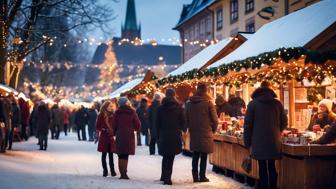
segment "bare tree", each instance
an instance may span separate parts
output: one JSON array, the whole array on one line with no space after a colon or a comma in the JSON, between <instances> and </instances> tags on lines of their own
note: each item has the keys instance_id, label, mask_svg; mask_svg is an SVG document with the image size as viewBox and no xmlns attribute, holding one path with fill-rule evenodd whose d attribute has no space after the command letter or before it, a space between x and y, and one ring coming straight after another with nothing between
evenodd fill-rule
<instances>
[{"instance_id":1,"label":"bare tree","mask_svg":"<svg viewBox=\"0 0 336 189\"><path fill-rule=\"evenodd\" d=\"M50 36L43 35L47 32L64 32L79 29L88 31L97 28L104 30L108 28L107 23L113 19L114 17L111 7L105 5L101 5L95 0L1 0L0 3L0 83L4 83L16 88L19 74L24 63L24 59L31 53L35 51L46 43L53 43L55 39ZM37 25L38 21L42 18L57 18L55 17L67 18L65 27L61 28L55 28L49 27L46 29ZM55 11L51 14L49 11ZM114 2L118 0L110 0Z\"/></svg>"}]
</instances>

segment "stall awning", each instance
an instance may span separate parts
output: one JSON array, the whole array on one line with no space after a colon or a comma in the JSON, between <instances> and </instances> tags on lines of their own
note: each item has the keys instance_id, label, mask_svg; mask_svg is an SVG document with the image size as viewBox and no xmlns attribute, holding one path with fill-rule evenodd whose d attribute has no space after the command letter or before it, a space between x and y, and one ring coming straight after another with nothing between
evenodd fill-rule
<instances>
[{"instance_id":1,"label":"stall awning","mask_svg":"<svg viewBox=\"0 0 336 189\"><path fill-rule=\"evenodd\" d=\"M142 82L144 78L140 78L132 80L125 84L120 87L106 97L107 98L115 98L120 97L121 94L126 92L130 90L131 90Z\"/></svg>"},{"instance_id":2,"label":"stall awning","mask_svg":"<svg viewBox=\"0 0 336 189\"><path fill-rule=\"evenodd\" d=\"M167 75L169 76L173 76L177 75L190 71L194 69L199 69L201 68L209 61L215 56L226 46L234 39L231 38L228 38L224 39L215 44L211 45L204 49L189 60L183 64L178 68L172 72Z\"/></svg>"},{"instance_id":3,"label":"stall awning","mask_svg":"<svg viewBox=\"0 0 336 189\"><path fill-rule=\"evenodd\" d=\"M238 48L230 54L220 60L209 66L209 68L216 67L236 61L245 59L266 52L273 51L282 47L288 48L293 47L304 47L329 27L335 24L336 18L335 10L336 4L336 0L324 0L305 8L278 19L263 26L244 43Z\"/></svg>"},{"instance_id":4,"label":"stall awning","mask_svg":"<svg viewBox=\"0 0 336 189\"><path fill-rule=\"evenodd\" d=\"M9 93L13 93L14 95L18 95L19 94L18 91L17 91L14 89L6 85L0 84L0 88L1 90L6 92Z\"/></svg>"}]
</instances>

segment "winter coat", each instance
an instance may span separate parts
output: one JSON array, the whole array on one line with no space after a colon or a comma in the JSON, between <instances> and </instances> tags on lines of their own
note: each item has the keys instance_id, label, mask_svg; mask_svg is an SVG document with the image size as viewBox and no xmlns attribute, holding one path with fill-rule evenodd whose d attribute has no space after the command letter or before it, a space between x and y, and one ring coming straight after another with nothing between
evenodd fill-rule
<instances>
[{"instance_id":1,"label":"winter coat","mask_svg":"<svg viewBox=\"0 0 336 189\"><path fill-rule=\"evenodd\" d=\"M60 108L56 107L54 108L52 108L51 111L52 124L53 126L57 125L59 126L63 126L64 122L64 116L63 112Z\"/></svg>"},{"instance_id":2,"label":"winter coat","mask_svg":"<svg viewBox=\"0 0 336 189\"><path fill-rule=\"evenodd\" d=\"M21 116L21 124L26 125L30 124L29 123L29 116L30 116L28 104L21 98L19 100L19 104Z\"/></svg>"},{"instance_id":3,"label":"winter coat","mask_svg":"<svg viewBox=\"0 0 336 189\"><path fill-rule=\"evenodd\" d=\"M154 100L148 110L148 124L150 131L151 138L156 139L157 139L157 126L156 122L157 114L158 107L160 106L160 102L156 100Z\"/></svg>"},{"instance_id":4,"label":"winter coat","mask_svg":"<svg viewBox=\"0 0 336 189\"><path fill-rule=\"evenodd\" d=\"M89 109L87 113L88 115L88 127L90 130L94 130L97 119L97 113L95 109Z\"/></svg>"},{"instance_id":5,"label":"winter coat","mask_svg":"<svg viewBox=\"0 0 336 189\"><path fill-rule=\"evenodd\" d=\"M75 115L75 124L80 127L83 126L85 126L86 125L88 121L88 117L87 112L84 108L82 108L78 110Z\"/></svg>"},{"instance_id":6,"label":"winter coat","mask_svg":"<svg viewBox=\"0 0 336 189\"><path fill-rule=\"evenodd\" d=\"M331 125L335 120L336 122L336 118L333 113L331 114L329 114L325 112L319 112L321 113L317 113L312 116L311 120L307 129L311 131L313 130L313 126L317 124L320 125L321 128L323 128L327 125Z\"/></svg>"},{"instance_id":7,"label":"winter coat","mask_svg":"<svg viewBox=\"0 0 336 189\"><path fill-rule=\"evenodd\" d=\"M130 155L134 155L135 153L135 137L134 132L140 130L141 124L136 112L130 107L126 106L122 106L116 111L112 126L113 125L116 138L116 152L117 154L126 155L126 154Z\"/></svg>"},{"instance_id":8,"label":"winter coat","mask_svg":"<svg viewBox=\"0 0 336 189\"><path fill-rule=\"evenodd\" d=\"M228 103L227 102L218 106L217 104L216 109L218 117L222 114L220 113L224 113L226 115L230 115L228 116L233 117L234 114L232 113L234 112L232 106Z\"/></svg>"},{"instance_id":9,"label":"winter coat","mask_svg":"<svg viewBox=\"0 0 336 189\"><path fill-rule=\"evenodd\" d=\"M38 105L34 105L33 111L31 113L29 117L29 126L30 124L33 129L34 135L36 135L36 121L35 117L36 119L37 109ZM21 114L20 115L21 117Z\"/></svg>"},{"instance_id":10,"label":"winter coat","mask_svg":"<svg viewBox=\"0 0 336 189\"><path fill-rule=\"evenodd\" d=\"M213 137L213 133L216 132L218 124L218 119L215 107L213 103L211 102L210 97L204 96L199 96L193 95L195 96L190 97L190 101L186 105L186 118L187 126L189 130L190 134L190 147L191 151L207 153L212 153L214 146Z\"/></svg>"},{"instance_id":11,"label":"winter coat","mask_svg":"<svg viewBox=\"0 0 336 189\"><path fill-rule=\"evenodd\" d=\"M6 121L8 117L8 114L6 110L5 101L2 99L0 99L0 122L2 122L6 124L7 121Z\"/></svg>"},{"instance_id":12,"label":"winter coat","mask_svg":"<svg viewBox=\"0 0 336 189\"><path fill-rule=\"evenodd\" d=\"M336 122L334 122L331 126L330 128L326 129L326 133L323 135L317 140L312 142L314 144L329 144L335 142L336 142Z\"/></svg>"},{"instance_id":13,"label":"winter coat","mask_svg":"<svg viewBox=\"0 0 336 189\"><path fill-rule=\"evenodd\" d=\"M63 110L64 124L69 125L70 123L70 112L67 110Z\"/></svg>"},{"instance_id":14,"label":"winter coat","mask_svg":"<svg viewBox=\"0 0 336 189\"><path fill-rule=\"evenodd\" d=\"M19 108L16 104L12 104L12 126L16 128L18 128L20 125L21 120L20 119L20 112Z\"/></svg>"},{"instance_id":15,"label":"winter coat","mask_svg":"<svg viewBox=\"0 0 336 189\"><path fill-rule=\"evenodd\" d=\"M113 123L113 119L114 115L112 112L111 115L106 115L107 117L106 119L104 114L99 114L97 119L96 122L96 129L99 134L98 151L101 152L109 152L113 153L116 152L116 146L114 138Z\"/></svg>"},{"instance_id":16,"label":"winter coat","mask_svg":"<svg viewBox=\"0 0 336 189\"><path fill-rule=\"evenodd\" d=\"M288 124L288 120L282 104L276 99L276 94L272 90L268 88L263 87L255 90L252 96L252 101L248 105L247 112L245 116L244 127L244 142L246 147L252 147L251 152L252 158L259 160L264 160L277 159L281 158L281 132L286 128Z\"/></svg>"},{"instance_id":17,"label":"winter coat","mask_svg":"<svg viewBox=\"0 0 336 189\"><path fill-rule=\"evenodd\" d=\"M243 115L241 111L242 108L246 108L246 105L243 99L239 97L231 97L233 98L229 99L229 103L232 107L233 111L232 112L232 117L236 117L241 116Z\"/></svg>"},{"instance_id":18,"label":"winter coat","mask_svg":"<svg viewBox=\"0 0 336 189\"><path fill-rule=\"evenodd\" d=\"M164 98L162 105L158 107L157 113L156 126L157 124L158 147L160 155L165 156L175 155L181 153L182 149L182 131L186 131L185 122L185 118L184 111L177 101L173 98Z\"/></svg>"},{"instance_id":19,"label":"winter coat","mask_svg":"<svg viewBox=\"0 0 336 189\"><path fill-rule=\"evenodd\" d=\"M138 116L141 123L141 132L143 135L147 135L148 133L148 128L149 130L148 123L148 110L147 106L141 105L137 108L136 112Z\"/></svg>"},{"instance_id":20,"label":"winter coat","mask_svg":"<svg viewBox=\"0 0 336 189\"><path fill-rule=\"evenodd\" d=\"M48 133L49 126L51 122L51 114L46 105L40 105L39 107L38 105L37 111L34 117L36 125L37 135L37 136L42 135L47 135Z\"/></svg>"}]
</instances>

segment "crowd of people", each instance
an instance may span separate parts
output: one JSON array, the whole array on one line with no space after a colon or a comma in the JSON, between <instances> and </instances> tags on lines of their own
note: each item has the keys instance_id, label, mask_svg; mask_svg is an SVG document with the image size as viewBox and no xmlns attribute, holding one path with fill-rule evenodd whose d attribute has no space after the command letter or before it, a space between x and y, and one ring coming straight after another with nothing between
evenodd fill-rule
<instances>
[{"instance_id":1,"label":"crowd of people","mask_svg":"<svg viewBox=\"0 0 336 189\"><path fill-rule=\"evenodd\" d=\"M17 138L24 140L28 140L28 139L31 134L30 129L27 129L29 124L29 106L27 102L22 98L16 99L11 96L6 96L0 95L0 138L1 150L0 148L1 154L5 152L12 149L13 141Z\"/></svg>"},{"instance_id":2,"label":"crowd of people","mask_svg":"<svg viewBox=\"0 0 336 189\"><path fill-rule=\"evenodd\" d=\"M180 102L174 89L170 88L166 89L165 94L155 93L152 99L143 98L140 102L132 101L125 97L106 101L101 105L95 102L89 109L82 106L75 111L55 104L51 106L43 102L36 103L30 112L28 103L21 99L8 98L0 97L0 124L2 133L9 133L5 137L1 136L1 150L12 149L12 142L15 134L23 140L28 140L28 136L36 136L41 150L47 150L48 142L48 132L52 133L50 139L58 140L63 129L65 137L70 130L76 130L79 141L86 141L88 132L88 141L95 141L98 145L97 149L101 154L101 160L103 171L103 176L107 177L109 172L113 177L117 175L112 155L117 154L120 179L129 179L127 172L129 155L135 155L135 147L142 145L141 139L143 136L149 149L149 156L157 153L162 156L161 175L160 180L166 185L172 185L172 175L175 156L181 153L184 141L182 135L188 131L190 135L190 149L192 153L192 162L191 169L194 182L207 182L211 181L206 177L207 158L214 150L213 134L217 131L218 119L223 114L232 117L244 117L244 142L246 147L250 149L251 157L258 161L259 173L258 188L276 188L277 174L274 161L281 158L281 134L288 124L287 115L283 106L268 82L262 82L260 87L255 90L251 96L252 100L247 106L241 97L233 95L227 100L221 95L217 95L215 103L207 93L208 89L206 84L199 83L195 92L186 102ZM336 139L336 121L335 106L331 100L325 98L319 102L318 107L312 118L307 130L325 129L326 133L319 139L312 142L316 144L327 144ZM109 171L106 160L108 156L109 162Z\"/></svg>"},{"instance_id":3,"label":"crowd of people","mask_svg":"<svg viewBox=\"0 0 336 189\"><path fill-rule=\"evenodd\" d=\"M232 116L242 116L245 114L246 106L244 101L239 96L231 96L227 103L224 99L216 100L222 102L216 106L212 101L211 97L207 93L208 89L205 84L199 84L194 95L190 97L188 101L183 103L178 101L175 90L170 88L165 91L165 94L159 93L155 93L151 101L145 98L141 99L139 103L131 103L127 98L123 97L119 98L118 102L114 101L107 101L103 104L98 117L96 127L99 141L98 146L98 151L102 153L102 164L104 177L108 176L108 170L106 160L107 154L109 155L110 169L111 176L116 176L113 160L113 153L117 154L119 158L118 162L121 179L129 179L127 172L128 156L135 154L135 145L142 146L141 137L145 137L145 143L149 148L149 155L154 155L157 153L162 156L161 174L160 181L167 185L173 184L171 178L175 156L182 152L182 146L183 142L182 135L188 130L190 134L190 148L193 153L192 162L192 174L194 182L210 182L206 175L206 171L208 154L213 152L213 134L217 131L218 119L218 113L225 112ZM227 108L222 108L223 104ZM136 137L134 135L135 131Z\"/></svg>"}]
</instances>

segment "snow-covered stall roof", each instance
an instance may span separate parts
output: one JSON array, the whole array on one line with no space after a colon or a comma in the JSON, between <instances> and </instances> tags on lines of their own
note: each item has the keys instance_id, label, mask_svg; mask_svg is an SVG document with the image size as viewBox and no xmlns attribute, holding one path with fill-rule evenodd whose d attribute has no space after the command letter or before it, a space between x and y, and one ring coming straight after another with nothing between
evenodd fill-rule
<instances>
[{"instance_id":1,"label":"snow-covered stall roof","mask_svg":"<svg viewBox=\"0 0 336 189\"><path fill-rule=\"evenodd\" d=\"M140 78L132 80L127 83L123 85L107 96L107 98L115 98L120 96L120 94L121 94L128 91L132 89L138 85L143 81L143 78Z\"/></svg>"},{"instance_id":2,"label":"snow-covered stall roof","mask_svg":"<svg viewBox=\"0 0 336 189\"><path fill-rule=\"evenodd\" d=\"M254 34L250 38L250 39L230 54L211 65L209 68L215 67L235 61L245 59L266 52L272 51L282 47L288 48L293 47L302 47L304 46L316 37L330 26L335 23L336 19L335 9L336 5L336 0L325 0L290 14L267 24L262 27Z\"/></svg>"},{"instance_id":3,"label":"snow-covered stall roof","mask_svg":"<svg viewBox=\"0 0 336 189\"><path fill-rule=\"evenodd\" d=\"M190 59L175 70L168 74L168 76L173 76L181 74L194 69L199 69L205 65L209 60L215 56L227 45L234 39L230 38L225 38L217 43L209 46L204 49Z\"/></svg>"},{"instance_id":4,"label":"snow-covered stall roof","mask_svg":"<svg viewBox=\"0 0 336 189\"><path fill-rule=\"evenodd\" d=\"M253 33L249 33L239 32L238 34L242 36L248 40L255 34Z\"/></svg>"},{"instance_id":5,"label":"snow-covered stall roof","mask_svg":"<svg viewBox=\"0 0 336 189\"><path fill-rule=\"evenodd\" d=\"M9 93L13 93L14 95L18 95L19 94L18 91L17 91L14 89L6 85L0 84L0 89L1 89Z\"/></svg>"}]
</instances>

